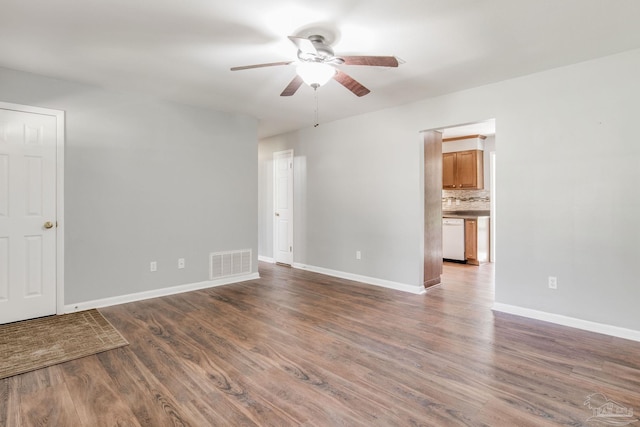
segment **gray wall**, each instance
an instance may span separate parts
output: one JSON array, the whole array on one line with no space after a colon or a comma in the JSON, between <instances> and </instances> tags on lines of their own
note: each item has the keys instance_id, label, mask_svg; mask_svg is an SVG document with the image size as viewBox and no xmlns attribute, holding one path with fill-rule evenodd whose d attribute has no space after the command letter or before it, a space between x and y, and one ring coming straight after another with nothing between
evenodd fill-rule
<instances>
[{"instance_id":1,"label":"gray wall","mask_svg":"<svg viewBox=\"0 0 640 427\"><path fill-rule=\"evenodd\" d=\"M271 138L259 143L261 209L260 222L260 255L273 257L273 233L272 152L288 148L294 148L294 262L408 284L416 284L420 270L419 261L421 242L415 231L415 225L420 222L418 208L421 202L418 197L420 145L421 137L417 132L392 126L387 122L368 121L368 115L355 118ZM362 260L356 260L355 254L358 249L362 252ZM366 128L362 136L353 129Z\"/></svg>"},{"instance_id":2,"label":"gray wall","mask_svg":"<svg viewBox=\"0 0 640 427\"><path fill-rule=\"evenodd\" d=\"M251 249L254 253L253 271L257 271L257 122L251 118L163 102L131 94L117 93L86 85L62 81L0 68L0 100L66 111L65 182L65 304L81 302L209 280L208 254L213 251ZM158 262L158 272L150 273L148 263L153 260ZM177 270L177 259L186 258L186 269Z\"/></svg>"},{"instance_id":3,"label":"gray wall","mask_svg":"<svg viewBox=\"0 0 640 427\"><path fill-rule=\"evenodd\" d=\"M640 317L636 307L640 291L633 263L640 258L640 226L640 192L634 189L640 178L640 146L637 135L637 101L640 97L640 49L629 52L485 86L266 139L259 144L261 183L260 255L271 257L270 152L293 147L297 162L306 166L296 170L295 212L304 212L304 219L295 221L294 251L294 262L419 286L421 280L422 196L420 186L420 130L442 128L496 117L497 175L497 231L496 302L632 329L640 331ZM548 290L546 280L548 275L558 276L558 290ZM363 261L355 261L355 249L363 251Z\"/></svg>"}]
</instances>

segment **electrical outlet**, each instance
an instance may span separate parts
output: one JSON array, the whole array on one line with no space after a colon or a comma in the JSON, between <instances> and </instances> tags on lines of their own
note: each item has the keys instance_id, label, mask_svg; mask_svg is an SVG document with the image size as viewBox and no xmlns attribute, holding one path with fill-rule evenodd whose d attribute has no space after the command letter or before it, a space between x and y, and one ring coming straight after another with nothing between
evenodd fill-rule
<instances>
[{"instance_id":1,"label":"electrical outlet","mask_svg":"<svg viewBox=\"0 0 640 427\"><path fill-rule=\"evenodd\" d=\"M361 260L361 251L356 251L356 258L357 260Z\"/></svg>"},{"instance_id":2,"label":"electrical outlet","mask_svg":"<svg viewBox=\"0 0 640 427\"><path fill-rule=\"evenodd\" d=\"M184 269L185 267L185 259L183 258L179 258L178 261L178 269Z\"/></svg>"},{"instance_id":3,"label":"electrical outlet","mask_svg":"<svg viewBox=\"0 0 640 427\"><path fill-rule=\"evenodd\" d=\"M150 263L150 271L153 272L157 271L157 262L153 261L151 262Z\"/></svg>"},{"instance_id":4,"label":"electrical outlet","mask_svg":"<svg viewBox=\"0 0 640 427\"><path fill-rule=\"evenodd\" d=\"M551 276L549 276L548 279L548 287L551 289L557 289L557 277Z\"/></svg>"}]
</instances>

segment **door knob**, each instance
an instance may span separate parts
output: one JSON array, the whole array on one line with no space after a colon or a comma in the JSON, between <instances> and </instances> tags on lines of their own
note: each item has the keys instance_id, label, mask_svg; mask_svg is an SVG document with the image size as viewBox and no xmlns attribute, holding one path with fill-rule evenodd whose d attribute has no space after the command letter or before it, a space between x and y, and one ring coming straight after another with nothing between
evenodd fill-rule
<instances>
[{"instance_id":1,"label":"door knob","mask_svg":"<svg viewBox=\"0 0 640 427\"><path fill-rule=\"evenodd\" d=\"M276 211L275 216L279 216L281 215L277 212Z\"/></svg>"},{"instance_id":2,"label":"door knob","mask_svg":"<svg viewBox=\"0 0 640 427\"><path fill-rule=\"evenodd\" d=\"M44 223L44 228L47 229L51 229L54 225L51 221L48 221Z\"/></svg>"}]
</instances>

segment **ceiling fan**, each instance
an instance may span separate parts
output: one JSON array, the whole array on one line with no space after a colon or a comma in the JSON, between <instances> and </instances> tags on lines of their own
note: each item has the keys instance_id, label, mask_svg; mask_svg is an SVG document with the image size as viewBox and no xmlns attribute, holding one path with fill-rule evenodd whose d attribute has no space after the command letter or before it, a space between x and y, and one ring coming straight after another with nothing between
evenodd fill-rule
<instances>
[{"instance_id":1,"label":"ceiling fan","mask_svg":"<svg viewBox=\"0 0 640 427\"><path fill-rule=\"evenodd\" d=\"M336 68L335 65L350 65L371 66L398 67L398 59L393 56L336 56L331 46L322 35L311 35L307 37L288 36L289 40L298 48L297 57L299 61L285 61L234 67L230 71L236 71L249 69L293 64L297 62L296 75L279 96L292 96L298 90L302 83L306 83L313 88L316 89L333 79L359 97L369 94L370 90L344 72Z\"/></svg>"}]
</instances>

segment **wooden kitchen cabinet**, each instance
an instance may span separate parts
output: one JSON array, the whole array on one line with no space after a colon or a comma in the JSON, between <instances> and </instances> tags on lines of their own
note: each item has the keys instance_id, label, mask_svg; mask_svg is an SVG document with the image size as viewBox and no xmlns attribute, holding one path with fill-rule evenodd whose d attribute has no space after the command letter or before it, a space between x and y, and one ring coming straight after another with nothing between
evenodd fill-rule
<instances>
[{"instance_id":1,"label":"wooden kitchen cabinet","mask_svg":"<svg viewBox=\"0 0 640 427\"><path fill-rule=\"evenodd\" d=\"M443 153L443 189L483 189L484 185L483 178L484 174L483 169L483 151L479 150L469 150L456 152Z\"/></svg>"},{"instance_id":2,"label":"wooden kitchen cabinet","mask_svg":"<svg viewBox=\"0 0 640 427\"><path fill-rule=\"evenodd\" d=\"M477 265L489 261L489 217L480 217L475 219L465 219L465 258L468 264Z\"/></svg>"},{"instance_id":3,"label":"wooden kitchen cabinet","mask_svg":"<svg viewBox=\"0 0 640 427\"><path fill-rule=\"evenodd\" d=\"M473 220L467 219L465 222L465 256L467 263L474 264L474 262L477 262L477 220Z\"/></svg>"},{"instance_id":4,"label":"wooden kitchen cabinet","mask_svg":"<svg viewBox=\"0 0 640 427\"><path fill-rule=\"evenodd\" d=\"M443 159L442 164L443 174L443 178L442 182L443 186L443 189L450 189L455 188L457 179L456 176L456 152L450 153L443 153L442 157Z\"/></svg>"}]
</instances>

